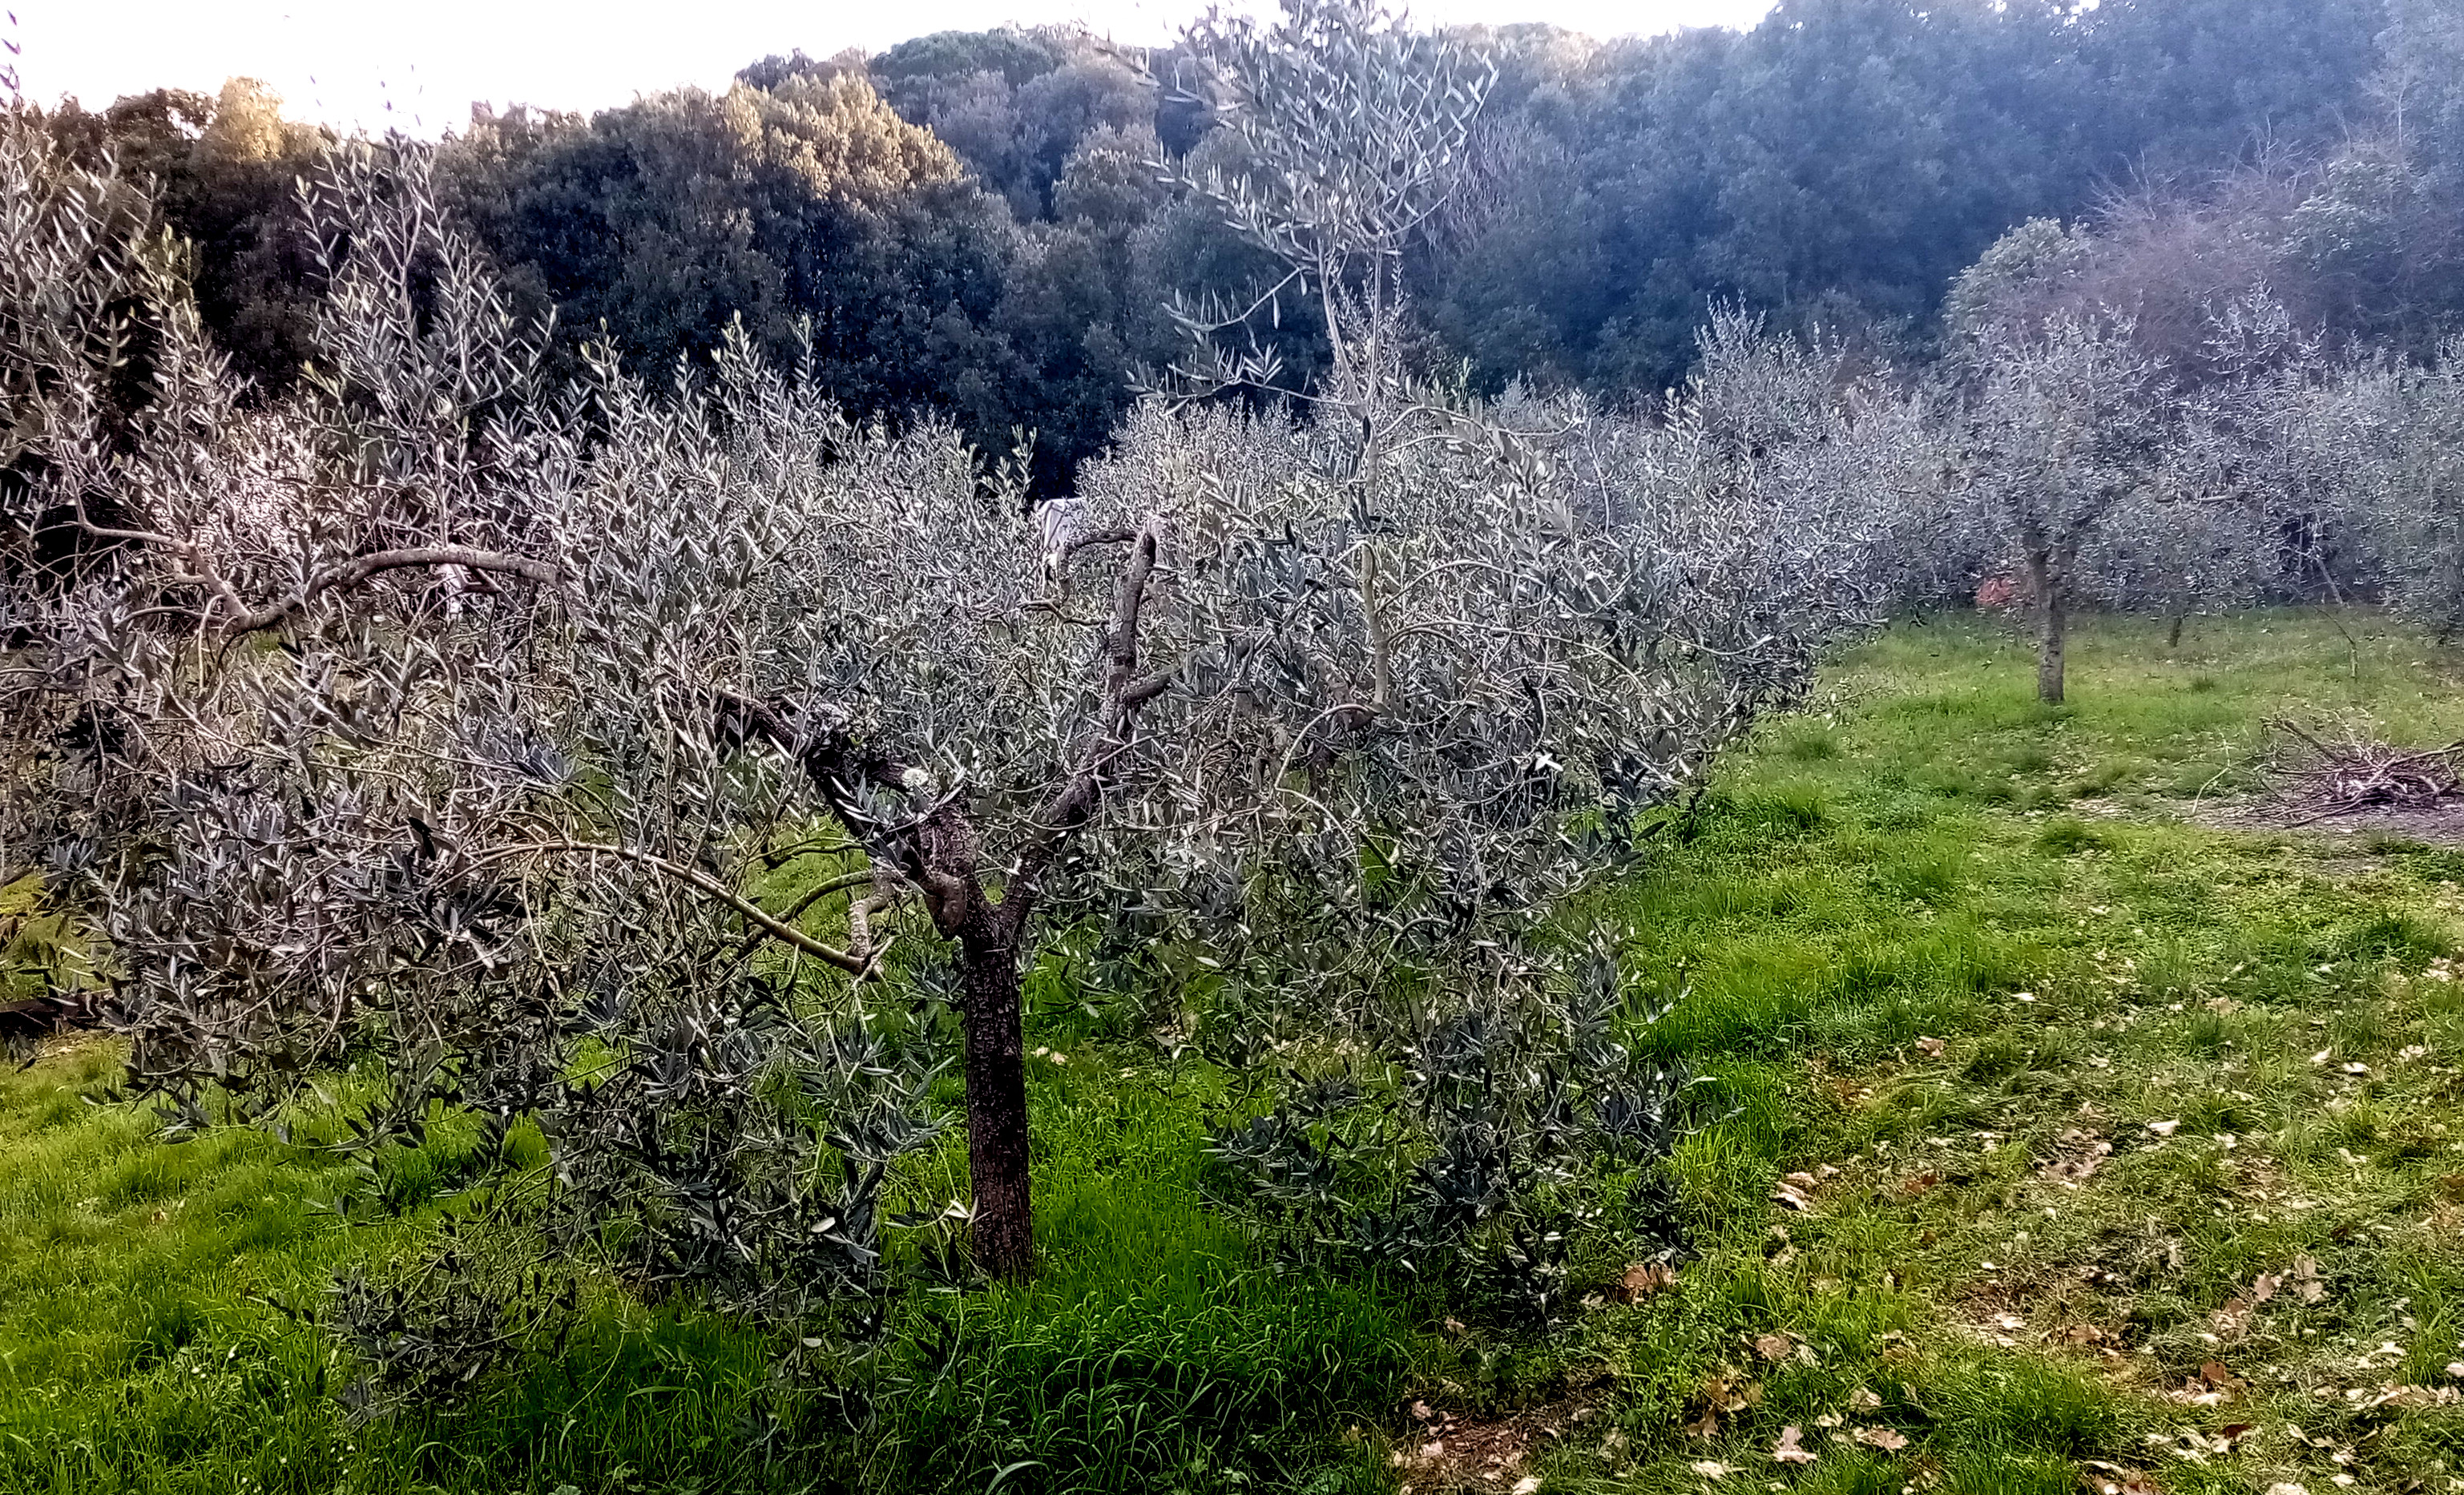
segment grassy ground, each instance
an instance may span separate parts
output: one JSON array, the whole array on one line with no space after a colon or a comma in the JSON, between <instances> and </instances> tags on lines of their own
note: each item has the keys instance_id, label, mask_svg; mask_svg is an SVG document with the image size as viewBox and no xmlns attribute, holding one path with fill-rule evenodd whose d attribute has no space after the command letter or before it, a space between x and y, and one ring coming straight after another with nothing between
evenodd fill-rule
<instances>
[{"instance_id":1,"label":"grassy ground","mask_svg":"<svg viewBox=\"0 0 2464 1495\"><path fill-rule=\"evenodd\" d=\"M1699 1070L1705 1125L1674 1160L1694 1251L1673 1283L1621 1304L1609 1260L1585 1312L1549 1337L1498 1334L1395 1286L1273 1272L1237 1224L1200 1203L1200 1122L1221 1087L1202 1066L1093 1036L1084 1015L1048 1000L1029 1040L1068 1056L1038 1066L1034 1096L1043 1274L1025 1289L909 1303L859 1404L771 1395L766 1347L722 1323L599 1290L566 1353L492 1383L452 1416L353 1424L329 1393L350 1371L303 1322L337 1269L400 1256L407 1232L345 1228L316 1207L336 1186L312 1157L251 1134L165 1147L116 1109L86 1105L113 1064L100 1044L54 1055L0 1088L0 1490L708 1491L743 1489L1502 1490L1536 1477L1545 1490L1996 1491L2464 1490L2464 1113L2456 1108L2464 1036L2464 853L2383 837L2213 828L2200 800L2245 791L2265 717L2365 721L2393 740L2464 737L2457 662L2372 617L2280 616L2200 626L2171 653L2155 627L2091 625L2074 649L2072 707L2036 707L2026 656L1988 625L1903 626L1838 665L1814 713L1775 723L1724 777L1696 840L1585 912L1630 928L1629 955L1672 1007L1646 1039Z\"/></svg>"}]
</instances>

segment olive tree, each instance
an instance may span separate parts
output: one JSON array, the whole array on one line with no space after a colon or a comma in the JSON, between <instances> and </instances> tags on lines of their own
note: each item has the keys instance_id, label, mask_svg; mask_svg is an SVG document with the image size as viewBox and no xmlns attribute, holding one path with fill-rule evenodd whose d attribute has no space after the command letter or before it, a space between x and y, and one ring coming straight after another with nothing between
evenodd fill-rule
<instances>
[{"instance_id":1,"label":"olive tree","mask_svg":"<svg viewBox=\"0 0 2464 1495\"><path fill-rule=\"evenodd\" d=\"M894 937L946 953L963 1051L974 1257L996 1275L1032 1264L1021 974L1056 917L1158 900L1206 929L1355 911L1353 969L1399 948L1435 966L1476 964L1497 931L1530 925L1767 707L1801 688L1811 645L1843 617L1825 598L1857 529L1783 525L1733 464L1668 465L1646 494L1567 457L1572 417L1446 399L1405 378L1394 340L1362 335L1307 417L1149 405L1072 501L1030 507L1018 467L988 468L930 421L897 433L849 421L799 369L772 367L740 331L670 390L646 386L603 355L562 388L436 199L422 150L353 144L327 160L304 197L331 283L315 378L293 404L251 409L197 330L174 275L148 292L155 392L135 442L45 470L12 506L55 513L121 549L61 597L9 583L24 643L11 698L42 765L21 793L77 806L47 824L43 855L94 900L138 1081L186 1124L282 1116L340 1068L364 1078L348 1120L356 1144L418 1139L443 1103L482 1125L476 1167L573 1246L620 1241L650 1280L698 1281L730 1301L784 1314L878 1266L885 1169L933 1130L915 1066L882 1062L860 991L827 1022L805 976L872 982ZM1394 150L1450 149L1416 84L1367 96ZM1394 326L1376 273L1345 272L1336 315ZM767 871L813 856L831 869L792 904L764 900ZM1364 16L1344 11L1289 45L1344 46ZM522 1122L537 1122L554 1167L521 1167Z\"/></svg>"},{"instance_id":2,"label":"olive tree","mask_svg":"<svg viewBox=\"0 0 2464 1495\"><path fill-rule=\"evenodd\" d=\"M1185 34L1180 51L1195 99L1208 108L1235 148L1218 151L1241 163L1237 171L1216 165L1183 184L1221 213L1226 226L1281 270L1243 306L1175 307L1199 357L1175 370L1180 394L1271 384L1280 369L1271 352L1232 350L1219 335L1248 327L1261 313L1277 317L1287 294L1314 307L1329 341L1331 367L1320 386L1303 397L1359 405L1396 378L1404 353L1406 257L1452 208L1465 184L1473 129L1497 71L1491 61L1449 36L1412 32L1377 0L1282 0L1282 18L1271 23L1212 11ZM1363 440L1375 455L1375 418Z\"/></svg>"},{"instance_id":3,"label":"olive tree","mask_svg":"<svg viewBox=\"0 0 2464 1495\"><path fill-rule=\"evenodd\" d=\"M2321 532L2336 507L2317 458L2315 412L2331 369L2317 341L2303 333L2283 304L2262 292L2207 307L2205 338L2192 360L2200 377L2165 387L2142 419L2160 419L2165 431L2142 481L2108 514L2079 552L2076 567L2079 595L2113 611L2155 614L2169 620L2169 643L2178 646L2185 620L2192 614L2298 597L2319 583L2336 586Z\"/></svg>"},{"instance_id":4,"label":"olive tree","mask_svg":"<svg viewBox=\"0 0 2464 1495\"><path fill-rule=\"evenodd\" d=\"M2162 365L2133 343L2126 321L2105 315L2057 314L2034 328L1992 327L1976 355L1968 425L1969 494L1992 525L2000 551L2024 569L2037 634L2037 698L2051 704L2064 699L2067 618L2079 594L2081 555L2121 507L2152 482L2168 436L2169 397Z\"/></svg>"},{"instance_id":5,"label":"olive tree","mask_svg":"<svg viewBox=\"0 0 2464 1495\"><path fill-rule=\"evenodd\" d=\"M468 1172L561 1249L619 1252L641 1282L692 1282L731 1306L790 1317L877 1269L885 1169L932 1132L922 1066L882 1052L880 1035L801 1002L795 963L870 977L883 963L884 882L845 836L818 829L830 805L797 763L749 742L746 717L802 688L848 617L843 594L815 595L812 567L771 563L855 515L880 521L925 489L968 512L994 490L951 431L927 424L904 438L856 425L734 340L708 380L656 395L600 360L577 386L551 389L538 377L540 345L437 209L425 151L357 144L328 158L303 196L331 286L312 377L295 400L253 407L201 333L174 254L150 243L122 253L90 216L69 236L126 287L108 306L142 353L151 397L115 433L91 387L113 368L96 358L35 383L20 412L32 444L7 493L13 549L0 591L11 650L0 684L12 772L0 802L7 861L35 866L105 936L106 1019L131 1035L130 1079L179 1130L247 1118L280 1126L335 1112L319 1139L366 1160L375 1198L394 1191L388 1158L451 1112L479 1129ZM755 898L766 872L811 856L833 868L796 906L768 912ZM91 299L34 305L69 348L95 345ZM106 546L77 568L32 565L43 534L64 530ZM379 1293L346 1301L391 1346L422 1343ZM836 944L799 927L819 897L847 902ZM411 1369L462 1385L468 1368L441 1351ZM553 1167L539 1170L521 1136L535 1123ZM480 1342L501 1348L506 1335L456 1308Z\"/></svg>"}]
</instances>

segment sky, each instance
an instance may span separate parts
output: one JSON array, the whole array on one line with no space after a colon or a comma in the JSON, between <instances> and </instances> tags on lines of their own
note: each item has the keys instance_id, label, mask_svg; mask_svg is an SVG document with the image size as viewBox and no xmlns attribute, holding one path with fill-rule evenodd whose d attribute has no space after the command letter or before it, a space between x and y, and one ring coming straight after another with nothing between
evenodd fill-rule
<instances>
[{"instance_id":1,"label":"sky","mask_svg":"<svg viewBox=\"0 0 2464 1495\"><path fill-rule=\"evenodd\" d=\"M431 136L464 122L473 100L589 111L679 85L722 88L737 69L765 55L800 50L823 57L854 46L872 51L934 31L1076 22L1131 46L1165 41L1205 0L687 0L688 4L594 0L4 0L12 14L24 95L46 105L69 95L97 109L121 96L166 86L213 93L231 76L258 77L283 97L288 117L338 125ZM1752 25L1771 0L1419 0L1409 11L1419 24L1544 21L1602 37L1711 24ZM1271 0L1228 0L1225 10L1271 9Z\"/></svg>"}]
</instances>

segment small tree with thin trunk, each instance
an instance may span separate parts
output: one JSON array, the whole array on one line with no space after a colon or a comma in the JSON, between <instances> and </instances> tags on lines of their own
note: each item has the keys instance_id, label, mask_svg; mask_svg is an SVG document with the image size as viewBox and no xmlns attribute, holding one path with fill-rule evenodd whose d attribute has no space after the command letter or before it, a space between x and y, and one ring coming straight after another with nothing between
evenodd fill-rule
<instances>
[{"instance_id":1,"label":"small tree with thin trunk","mask_svg":"<svg viewBox=\"0 0 2464 1495\"><path fill-rule=\"evenodd\" d=\"M2119 508L2154 480L2167 439L2167 392L2160 364L2133 345L2126 322L2063 314L2030 331L2005 325L1992 330L1976 355L1975 386L1968 419L1969 493L1993 521L2007 554L2024 570L2035 625L2038 699L2049 704L2064 700L2068 612L2081 593L2078 571L2082 551Z\"/></svg>"}]
</instances>

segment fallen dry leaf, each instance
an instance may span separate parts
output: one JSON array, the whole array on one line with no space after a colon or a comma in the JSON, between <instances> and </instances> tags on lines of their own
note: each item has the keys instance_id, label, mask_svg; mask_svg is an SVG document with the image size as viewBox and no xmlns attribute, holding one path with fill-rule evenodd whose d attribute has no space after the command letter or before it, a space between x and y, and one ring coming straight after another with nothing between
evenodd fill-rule
<instances>
[{"instance_id":1,"label":"fallen dry leaf","mask_svg":"<svg viewBox=\"0 0 2464 1495\"><path fill-rule=\"evenodd\" d=\"M1677 1281L1677 1269L1665 1263L1637 1263L1628 1266L1611 1295L1618 1302L1633 1303L1651 1297L1675 1286Z\"/></svg>"},{"instance_id":2,"label":"fallen dry leaf","mask_svg":"<svg viewBox=\"0 0 2464 1495\"><path fill-rule=\"evenodd\" d=\"M1703 1393L1708 1405L1716 1412L1736 1412L1759 1405L1762 1396L1761 1385L1754 1383L1735 1386L1725 1375L1712 1377Z\"/></svg>"},{"instance_id":3,"label":"fallen dry leaf","mask_svg":"<svg viewBox=\"0 0 2464 1495\"><path fill-rule=\"evenodd\" d=\"M1518 1481L1511 1488L1512 1495L1536 1495L1543 1482L1537 1476L1528 1476Z\"/></svg>"},{"instance_id":4,"label":"fallen dry leaf","mask_svg":"<svg viewBox=\"0 0 2464 1495\"><path fill-rule=\"evenodd\" d=\"M2178 1130L2181 1124L2178 1120L2167 1120L2148 1123L2145 1130L2161 1138L2172 1136Z\"/></svg>"},{"instance_id":5,"label":"fallen dry leaf","mask_svg":"<svg viewBox=\"0 0 2464 1495\"><path fill-rule=\"evenodd\" d=\"M1881 1427L1859 1427L1850 1434L1851 1439L1858 1443L1889 1452L1896 1452L1905 1448L1909 1439L1894 1430Z\"/></svg>"},{"instance_id":6,"label":"fallen dry leaf","mask_svg":"<svg viewBox=\"0 0 2464 1495\"><path fill-rule=\"evenodd\" d=\"M1799 1171L1785 1175L1773 1191L1771 1198L1789 1208L1804 1212L1811 1207L1810 1197L1819 1186L1819 1181L1813 1173Z\"/></svg>"},{"instance_id":7,"label":"fallen dry leaf","mask_svg":"<svg viewBox=\"0 0 2464 1495\"><path fill-rule=\"evenodd\" d=\"M1916 1048L1922 1053L1929 1057L1938 1057L1945 1051L1946 1040L1936 1037L1920 1036L1915 1043Z\"/></svg>"},{"instance_id":8,"label":"fallen dry leaf","mask_svg":"<svg viewBox=\"0 0 2464 1495\"><path fill-rule=\"evenodd\" d=\"M1772 1455L1775 1462L1792 1464L1810 1464L1817 1461L1817 1454L1801 1446L1802 1429L1796 1423L1783 1427Z\"/></svg>"},{"instance_id":9,"label":"fallen dry leaf","mask_svg":"<svg viewBox=\"0 0 2464 1495\"><path fill-rule=\"evenodd\" d=\"M1767 1360L1775 1361L1786 1358L1793 1351L1795 1341L1786 1333L1772 1333L1757 1336L1753 1342L1755 1350Z\"/></svg>"},{"instance_id":10,"label":"fallen dry leaf","mask_svg":"<svg viewBox=\"0 0 2464 1495\"><path fill-rule=\"evenodd\" d=\"M1689 1467L1692 1473L1705 1479L1715 1480L1723 1479L1735 1472L1731 1466L1714 1460L1695 1461Z\"/></svg>"}]
</instances>

